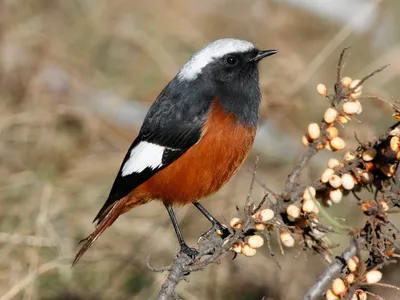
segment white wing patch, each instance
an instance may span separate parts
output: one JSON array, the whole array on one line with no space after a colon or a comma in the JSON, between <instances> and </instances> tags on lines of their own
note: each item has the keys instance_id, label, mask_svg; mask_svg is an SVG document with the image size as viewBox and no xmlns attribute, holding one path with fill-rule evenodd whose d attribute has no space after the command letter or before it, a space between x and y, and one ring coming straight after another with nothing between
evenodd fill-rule
<instances>
[{"instance_id":1,"label":"white wing patch","mask_svg":"<svg viewBox=\"0 0 400 300\"><path fill-rule=\"evenodd\" d=\"M256 48L253 44L247 41L236 39L230 38L225 39L220 39L213 42L209 44L205 47L193 55L189 61L185 64L178 74L178 78L182 80L194 80L204 67L215 59L219 58L229 53L238 52L245 52Z\"/></svg>"},{"instance_id":2,"label":"white wing patch","mask_svg":"<svg viewBox=\"0 0 400 300\"><path fill-rule=\"evenodd\" d=\"M129 159L124 163L122 170L122 176L126 176L135 173L141 173L144 169L149 168L155 169L162 166L162 159L164 151L166 147L161 146L151 143L143 141L131 150Z\"/></svg>"}]
</instances>

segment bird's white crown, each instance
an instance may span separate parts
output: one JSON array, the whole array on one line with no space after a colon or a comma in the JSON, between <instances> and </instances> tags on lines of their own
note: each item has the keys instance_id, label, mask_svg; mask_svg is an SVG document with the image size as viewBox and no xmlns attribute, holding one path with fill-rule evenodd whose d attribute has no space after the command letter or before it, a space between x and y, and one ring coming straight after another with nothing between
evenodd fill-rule
<instances>
[{"instance_id":1,"label":"bird's white crown","mask_svg":"<svg viewBox=\"0 0 400 300\"><path fill-rule=\"evenodd\" d=\"M182 68L178 74L178 78L182 80L191 80L195 79L204 67L214 60L224 56L229 53L238 52L245 52L255 48L253 44L248 41L230 38L220 39L212 42L200 50L192 56L189 60Z\"/></svg>"}]
</instances>

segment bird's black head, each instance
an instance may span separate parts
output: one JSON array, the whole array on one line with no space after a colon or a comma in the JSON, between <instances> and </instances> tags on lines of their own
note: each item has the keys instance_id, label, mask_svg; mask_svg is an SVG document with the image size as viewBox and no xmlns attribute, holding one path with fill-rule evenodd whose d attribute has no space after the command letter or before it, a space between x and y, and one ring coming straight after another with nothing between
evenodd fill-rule
<instances>
[{"instance_id":1,"label":"bird's black head","mask_svg":"<svg viewBox=\"0 0 400 300\"><path fill-rule=\"evenodd\" d=\"M222 39L214 41L198 52L187 62L177 75L177 80L196 86L196 89L211 95L217 96L223 108L229 113L235 113L240 121L251 125L255 125L258 119L258 109L261 97L259 86L258 63L263 58L277 53L277 50L267 50L263 51L258 49L251 43L246 41L234 39Z\"/></svg>"}]
</instances>

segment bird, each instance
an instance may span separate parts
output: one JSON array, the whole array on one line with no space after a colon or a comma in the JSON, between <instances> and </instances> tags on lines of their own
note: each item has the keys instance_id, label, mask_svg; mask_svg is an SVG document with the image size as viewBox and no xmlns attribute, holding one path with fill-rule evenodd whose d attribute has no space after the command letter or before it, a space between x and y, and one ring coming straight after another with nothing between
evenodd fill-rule
<instances>
[{"instance_id":1,"label":"bird","mask_svg":"<svg viewBox=\"0 0 400 300\"><path fill-rule=\"evenodd\" d=\"M221 230L225 237L230 232L200 204L199 200L215 193L236 173L245 160L252 147L256 133L261 96L258 64L263 58L276 54L278 50L260 50L249 41L232 38L224 38L213 41L201 49L190 58L161 92L148 111L138 134L126 154L119 169L106 201L94 219L96 226L94 232L82 241L82 246L76 255L72 265L76 264L82 256L106 229L122 214L134 208L154 200L162 201L168 213L176 233L181 252L194 259L198 253L194 248L190 248L185 241L174 213L173 207L192 204L213 224L211 230Z\"/></svg>"}]
</instances>

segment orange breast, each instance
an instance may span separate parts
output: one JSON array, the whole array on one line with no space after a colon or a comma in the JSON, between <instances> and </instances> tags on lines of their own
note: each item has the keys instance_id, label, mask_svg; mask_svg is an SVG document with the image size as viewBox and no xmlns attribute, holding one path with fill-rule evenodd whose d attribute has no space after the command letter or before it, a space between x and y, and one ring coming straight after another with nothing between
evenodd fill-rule
<instances>
[{"instance_id":1,"label":"orange breast","mask_svg":"<svg viewBox=\"0 0 400 300\"><path fill-rule=\"evenodd\" d=\"M161 200L167 204L176 204L181 205L194 202L215 192L225 184L239 168L247 156L253 143L256 131L256 128L251 126L245 126L239 123L234 115L225 113L218 102L215 98L207 120L203 128L203 135L201 139L197 144L193 146L177 160L134 190L129 197L132 204L136 202L146 202L155 199Z\"/></svg>"}]
</instances>

